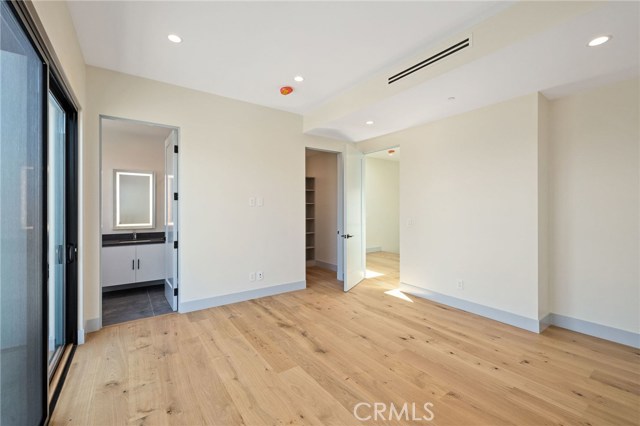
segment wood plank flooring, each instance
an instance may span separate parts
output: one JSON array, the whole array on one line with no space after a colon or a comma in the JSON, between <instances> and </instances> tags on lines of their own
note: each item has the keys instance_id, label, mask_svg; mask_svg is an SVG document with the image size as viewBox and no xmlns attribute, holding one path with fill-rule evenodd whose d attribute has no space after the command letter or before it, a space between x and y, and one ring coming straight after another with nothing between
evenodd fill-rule
<instances>
[{"instance_id":1,"label":"wood plank flooring","mask_svg":"<svg viewBox=\"0 0 640 426\"><path fill-rule=\"evenodd\" d=\"M538 335L411 296L409 302L393 291L398 281L398 256L377 252L368 256L369 278L346 294L332 272L310 267L306 290L185 314L171 314L110 326L88 336L86 345L79 346L52 419L52 425L354 425L358 424L421 425L640 425L640 351L627 347L554 327ZM373 406L359 405L359 417L374 416L373 403L393 404L400 411L407 402L409 421L402 412L399 420L358 421L352 411L360 401ZM412 402L416 404L416 415L429 414L422 408L425 402L432 402L433 421L411 421ZM381 411L383 417L388 420L390 411Z\"/></svg>"}]
</instances>

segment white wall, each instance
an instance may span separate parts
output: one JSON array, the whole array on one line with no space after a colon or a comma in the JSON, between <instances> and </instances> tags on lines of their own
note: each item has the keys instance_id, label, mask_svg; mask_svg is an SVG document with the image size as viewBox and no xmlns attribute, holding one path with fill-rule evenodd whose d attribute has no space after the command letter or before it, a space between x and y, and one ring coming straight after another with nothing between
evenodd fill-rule
<instances>
[{"instance_id":1,"label":"white wall","mask_svg":"<svg viewBox=\"0 0 640 426\"><path fill-rule=\"evenodd\" d=\"M180 127L180 152L179 157L181 302L204 307L213 298L245 291L263 289L282 284L303 283L305 279L304 238L304 151L306 144L322 145L322 138L310 138L301 134L301 117L296 115L154 81L87 66L87 105L85 118L86 168L84 216L86 220L87 275L85 304L86 317L90 320L99 317L99 255L98 190L99 186L98 161L98 120L100 114ZM264 207L249 207L249 197L264 197ZM249 282L249 272L264 271L264 281Z\"/></svg>"},{"instance_id":2,"label":"white wall","mask_svg":"<svg viewBox=\"0 0 640 426\"><path fill-rule=\"evenodd\" d=\"M640 326L640 148L639 82L638 78L551 101L538 94L531 95L358 144L364 152L401 145L403 154L401 198L401 228L406 234L401 244L401 281L443 295L512 313L531 319L542 319L552 312L552 321L577 330L629 344L636 344ZM464 291L456 288L456 280L464 280ZM416 221L413 227L407 227L408 218Z\"/></svg>"},{"instance_id":3,"label":"white wall","mask_svg":"<svg viewBox=\"0 0 640 426\"><path fill-rule=\"evenodd\" d=\"M365 192L366 227L366 244L367 250L374 248L381 248L381 251L399 253L400 247L400 240L399 236L400 228L399 216L400 198L400 162L375 158L365 157L365 180L364 184Z\"/></svg>"},{"instance_id":4,"label":"white wall","mask_svg":"<svg viewBox=\"0 0 640 426\"><path fill-rule=\"evenodd\" d=\"M306 157L306 176L315 178L316 189L315 194L315 260L337 267L337 195L337 172L337 154L317 151L311 151L311 155Z\"/></svg>"},{"instance_id":5,"label":"white wall","mask_svg":"<svg viewBox=\"0 0 640 426\"><path fill-rule=\"evenodd\" d=\"M437 293L510 313L538 322L538 95L533 94L425 125L367 142L365 146L402 146L402 156L400 200L401 208L401 282ZM464 290L457 289L457 280L464 280ZM415 221L413 227L408 226L408 219Z\"/></svg>"},{"instance_id":6,"label":"white wall","mask_svg":"<svg viewBox=\"0 0 640 426\"><path fill-rule=\"evenodd\" d=\"M44 1L32 1L33 5L44 30L47 38L61 67L65 78L69 85L73 95L81 108L84 106L85 94L85 80L86 76L85 63L66 1L48 0Z\"/></svg>"},{"instance_id":7,"label":"white wall","mask_svg":"<svg viewBox=\"0 0 640 426\"><path fill-rule=\"evenodd\" d=\"M545 321L545 325L549 325L549 318L546 318L551 312L549 267L550 259L549 247L550 229L549 217L550 179L549 173L550 153L550 133L549 129L550 115L550 102L542 95L538 93L538 199L538 318Z\"/></svg>"},{"instance_id":8,"label":"white wall","mask_svg":"<svg viewBox=\"0 0 640 426\"><path fill-rule=\"evenodd\" d=\"M114 214L113 174L114 170L151 171L155 173L155 183L156 187L155 196L155 228L139 230L139 232L164 232L164 203L165 199L164 186L164 147L165 137L136 135L121 131L112 131L103 127L102 144L102 234L123 233L131 233L133 230L114 230L113 212Z\"/></svg>"},{"instance_id":9,"label":"white wall","mask_svg":"<svg viewBox=\"0 0 640 426\"><path fill-rule=\"evenodd\" d=\"M552 308L554 313L637 333L640 332L639 219L640 180L639 173L639 89L638 78L556 100L551 103L551 273Z\"/></svg>"}]
</instances>

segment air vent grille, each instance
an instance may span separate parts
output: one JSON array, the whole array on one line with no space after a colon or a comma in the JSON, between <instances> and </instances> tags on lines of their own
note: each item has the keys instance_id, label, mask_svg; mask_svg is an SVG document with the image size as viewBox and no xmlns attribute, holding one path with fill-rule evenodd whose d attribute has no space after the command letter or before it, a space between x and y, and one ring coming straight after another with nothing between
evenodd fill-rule
<instances>
[{"instance_id":1,"label":"air vent grille","mask_svg":"<svg viewBox=\"0 0 640 426\"><path fill-rule=\"evenodd\" d=\"M391 84L404 78L415 72L435 63L455 53L467 48L471 45L471 37L468 37L463 40L424 60L392 76L388 78L388 84Z\"/></svg>"}]
</instances>

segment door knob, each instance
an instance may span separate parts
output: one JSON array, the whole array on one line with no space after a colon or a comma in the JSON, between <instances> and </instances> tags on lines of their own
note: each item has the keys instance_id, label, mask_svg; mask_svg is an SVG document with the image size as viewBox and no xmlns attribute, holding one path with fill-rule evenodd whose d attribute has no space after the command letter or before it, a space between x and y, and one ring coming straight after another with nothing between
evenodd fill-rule
<instances>
[{"instance_id":1,"label":"door knob","mask_svg":"<svg viewBox=\"0 0 640 426\"><path fill-rule=\"evenodd\" d=\"M353 235L348 234L344 234L343 233L342 238L348 239L353 237Z\"/></svg>"}]
</instances>

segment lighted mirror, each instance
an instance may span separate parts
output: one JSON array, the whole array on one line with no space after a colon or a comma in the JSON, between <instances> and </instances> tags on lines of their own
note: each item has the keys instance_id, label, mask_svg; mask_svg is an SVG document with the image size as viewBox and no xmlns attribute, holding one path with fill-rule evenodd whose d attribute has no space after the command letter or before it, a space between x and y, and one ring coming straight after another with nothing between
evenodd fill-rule
<instances>
[{"instance_id":1,"label":"lighted mirror","mask_svg":"<svg viewBox=\"0 0 640 426\"><path fill-rule=\"evenodd\" d=\"M155 174L152 172L114 170L114 229L134 229L155 228L155 203L154 199L155 189Z\"/></svg>"}]
</instances>

